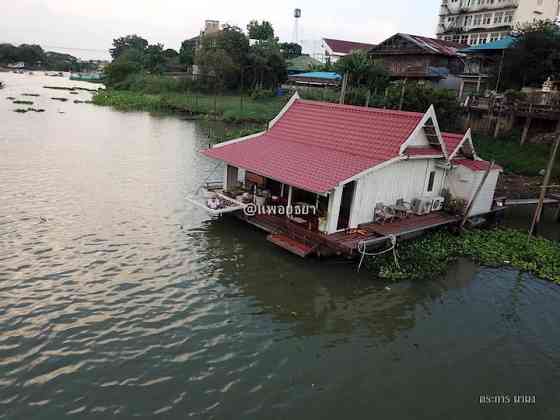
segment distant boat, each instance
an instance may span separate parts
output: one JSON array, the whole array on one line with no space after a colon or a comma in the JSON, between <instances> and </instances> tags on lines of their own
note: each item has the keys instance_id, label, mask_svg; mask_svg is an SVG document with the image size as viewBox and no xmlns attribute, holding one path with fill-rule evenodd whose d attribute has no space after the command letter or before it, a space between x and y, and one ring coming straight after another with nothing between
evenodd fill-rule
<instances>
[{"instance_id":1,"label":"distant boat","mask_svg":"<svg viewBox=\"0 0 560 420\"><path fill-rule=\"evenodd\" d=\"M1 89L5 87L4 83L0 81L0 89Z\"/></svg>"},{"instance_id":2,"label":"distant boat","mask_svg":"<svg viewBox=\"0 0 560 420\"><path fill-rule=\"evenodd\" d=\"M100 72L90 72L88 73L72 73L70 76L70 80L78 81L82 81L95 82L100 81L104 78Z\"/></svg>"}]
</instances>

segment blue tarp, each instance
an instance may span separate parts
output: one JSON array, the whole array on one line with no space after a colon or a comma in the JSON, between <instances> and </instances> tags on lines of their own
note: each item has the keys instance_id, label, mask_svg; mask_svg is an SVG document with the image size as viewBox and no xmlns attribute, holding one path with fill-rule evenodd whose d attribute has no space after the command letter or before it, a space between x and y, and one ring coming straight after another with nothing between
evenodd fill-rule
<instances>
[{"instance_id":1,"label":"blue tarp","mask_svg":"<svg viewBox=\"0 0 560 420\"><path fill-rule=\"evenodd\" d=\"M514 44L516 39L511 36L507 36L499 40L492 42L478 45L459 50L460 53L469 53L486 52L490 52L498 50L502 50L510 48Z\"/></svg>"},{"instance_id":2,"label":"blue tarp","mask_svg":"<svg viewBox=\"0 0 560 420\"><path fill-rule=\"evenodd\" d=\"M448 69L444 67L437 67L429 66L427 72L430 77L438 77L445 78L449 76L449 69Z\"/></svg>"},{"instance_id":3,"label":"blue tarp","mask_svg":"<svg viewBox=\"0 0 560 420\"><path fill-rule=\"evenodd\" d=\"M334 72L309 72L305 73L294 75L298 77L314 78L318 79L337 80L341 80L342 78L340 75Z\"/></svg>"}]
</instances>

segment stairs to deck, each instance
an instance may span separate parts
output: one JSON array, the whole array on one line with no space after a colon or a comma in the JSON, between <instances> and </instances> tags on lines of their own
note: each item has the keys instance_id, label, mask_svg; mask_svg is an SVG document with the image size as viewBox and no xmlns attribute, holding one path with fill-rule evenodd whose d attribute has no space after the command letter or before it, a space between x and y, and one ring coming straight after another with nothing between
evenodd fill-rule
<instances>
[{"instance_id":1,"label":"stairs to deck","mask_svg":"<svg viewBox=\"0 0 560 420\"><path fill-rule=\"evenodd\" d=\"M317 249L317 245L310 245L300 242L285 235L281 234L271 234L267 236L267 240L272 243L294 254L304 258L311 254Z\"/></svg>"}]
</instances>

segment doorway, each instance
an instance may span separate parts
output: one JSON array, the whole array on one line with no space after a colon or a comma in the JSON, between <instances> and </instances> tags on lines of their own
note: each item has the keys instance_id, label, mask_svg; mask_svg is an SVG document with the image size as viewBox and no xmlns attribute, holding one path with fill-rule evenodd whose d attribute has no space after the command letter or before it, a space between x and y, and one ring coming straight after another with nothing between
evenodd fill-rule
<instances>
[{"instance_id":1,"label":"doorway","mask_svg":"<svg viewBox=\"0 0 560 420\"><path fill-rule=\"evenodd\" d=\"M350 219L355 190L356 182L352 181L344 185L342 195L339 215L338 219L337 230L347 229L349 226Z\"/></svg>"}]
</instances>

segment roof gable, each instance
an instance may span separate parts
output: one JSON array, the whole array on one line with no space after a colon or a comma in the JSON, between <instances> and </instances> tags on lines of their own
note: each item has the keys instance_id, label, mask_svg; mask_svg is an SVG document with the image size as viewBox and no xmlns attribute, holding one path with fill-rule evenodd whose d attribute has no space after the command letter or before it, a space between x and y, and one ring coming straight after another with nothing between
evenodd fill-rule
<instances>
[{"instance_id":1,"label":"roof gable","mask_svg":"<svg viewBox=\"0 0 560 420\"><path fill-rule=\"evenodd\" d=\"M476 152L472 140L472 136L470 128L465 134L452 133L446 132L442 133L442 137L448 151L448 159L451 160L458 156L462 153L464 156L469 157L476 158Z\"/></svg>"}]
</instances>

